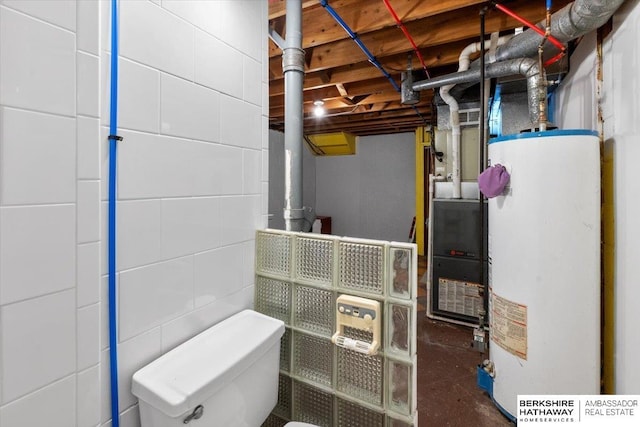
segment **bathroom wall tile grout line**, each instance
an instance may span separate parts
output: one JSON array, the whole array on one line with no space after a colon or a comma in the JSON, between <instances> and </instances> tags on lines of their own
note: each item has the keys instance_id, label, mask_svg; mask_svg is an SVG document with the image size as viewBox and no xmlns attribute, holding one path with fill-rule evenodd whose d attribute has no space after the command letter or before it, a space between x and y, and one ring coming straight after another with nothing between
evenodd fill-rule
<instances>
[{"instance_id":1,"label":"bathroom wall tile grout line","mask_svg":"<svg viewBox=\"0 0 640 427\"><path fill-rule=\"evenodd\" d=\"M71 30L62 26L52 23L14 8L10 6L4 4L0 4L0 9L4 9L18 14L43 24L45 24L54 28L76 36L78 31Z\"/></svg>"}]
</instances>

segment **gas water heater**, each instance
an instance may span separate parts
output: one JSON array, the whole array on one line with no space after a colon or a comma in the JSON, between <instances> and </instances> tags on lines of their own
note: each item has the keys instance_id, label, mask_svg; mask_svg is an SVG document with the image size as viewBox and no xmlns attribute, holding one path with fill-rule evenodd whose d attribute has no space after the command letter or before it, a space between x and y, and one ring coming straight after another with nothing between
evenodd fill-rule
<instances>
[{"instance_id":1,"label":"gas water heater","mask_svg":"<svg viewBox=\"0 0 640 427\"><path fill-rule=\"evenodd\" d=\"M515 418L518 394L600 394L600 169L599 140L596 132L585 130L555 130L520 134L491 139L488 150L490 164L502 164L512 176L502 195L489 200L488 254L489 272L490 370L493 379L493 399L503 412Z\"/></svg>"}]
</instances>

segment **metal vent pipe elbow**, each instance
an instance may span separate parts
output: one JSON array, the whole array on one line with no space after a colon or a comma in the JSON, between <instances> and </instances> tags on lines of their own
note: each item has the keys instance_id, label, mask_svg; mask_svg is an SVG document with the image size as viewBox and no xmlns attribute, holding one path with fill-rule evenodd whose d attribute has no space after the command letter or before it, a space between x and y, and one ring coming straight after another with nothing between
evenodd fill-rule
<instances>
[{"instance_id":1,"label":"metal vent pipe elbow","mask_svg":"<svg viewBox=\"0 0 640 427\"><path fill-rule=\"evenodd\" d=\"M496 78L519 74L524 76L527 80L529 115L532 124L538 123L540 109L541 93L538 87L546 81L544 70L540 70L538 61L532 58L520 58L489 64L485 67L485 78ZM480 69L476 68L468 71L454 73L415 83L412 85L413 90L418 91L437 88L446 85L478 82L480 78Z\"/></svg>"}]
</instances>

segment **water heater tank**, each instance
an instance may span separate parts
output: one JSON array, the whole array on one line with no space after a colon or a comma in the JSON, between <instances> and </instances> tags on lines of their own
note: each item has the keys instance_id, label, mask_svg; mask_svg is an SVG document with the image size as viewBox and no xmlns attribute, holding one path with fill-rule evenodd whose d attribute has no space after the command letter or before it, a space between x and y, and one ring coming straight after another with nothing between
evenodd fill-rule
<instances>
[{"instance_id":1,"label":"water heater tank","mask_svg":"<svg viewBox=\"0 0 640 427\"><path fill-rule=\"evenodd\" d=\"M502 195L489 200L488 253L489 257L490 315L490 353L494 368L493 399L512 416L516 416L517 394L600 394L600 171L599 140L595 132L584 130L557 130L496 138L489 142L489 163L505 165L512 178Z\"/></svg>"}]
</instances>

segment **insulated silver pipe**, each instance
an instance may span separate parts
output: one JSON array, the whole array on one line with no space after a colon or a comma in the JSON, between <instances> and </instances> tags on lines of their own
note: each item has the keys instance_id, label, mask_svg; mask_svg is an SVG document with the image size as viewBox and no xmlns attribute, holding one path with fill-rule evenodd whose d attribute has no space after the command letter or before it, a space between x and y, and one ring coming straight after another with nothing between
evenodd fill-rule
<instances>
[{"instance_id":1,"label":"insulated silver pipe","mask_svg":"<svg viewBox=\"0 0 640 427\"><path fill-rule=\"evenodd\" d=\"M565 43L596 29L605 24L625 0L577 0L551 15L550 33L561 42ZM537 56L541 36L531 29L527 29L522 33L514 37L506 43L495 50L495 61L503 61L516 58ZM544 51L554 55L558 50L553 44L546 42ZM454 96L465 90L470 84L459 86L454 89ZM480 60L475 60L471 65L471 69L479 68ZM546 24L545 19L536 25L544 30ZM488 62L493 58L485 57Z\"/></svg>"},{"instance_id":2,"label":"insulated silver pipe","mask_svg":"<svg viewBox=\"0 0 640 427\"><path fill-rule=\"evenodd\" d=\"M546 79L544 75L544 70L541 76L538 61L531 58L520 58L489 64L485 68L485 77L488 79L508 76L516 74L520 74L526 77L529 100L529 116L532 124L537 123L539 115L541 90L539 92L539 85L544 83ZM454 73L415 83L412 90L418 91L436 88L446 85L454 85L479 81L481 72L480 68Z\"/></svg>"},{"instance_id":3,"label":"insulated silver pipe","mask_svg":"<svg viewBox=\"0 0 640 427\"><path fill-rule=\"evenodd\" d=\"M553 36L561 42L565 43L583 35L605 24L608 20L625 0L577 0L552 15L550 31ZM528 29L512 39L496 50L496 60L499 61L536 55L542 37L532 30ZM548 42L545 46L545 51L558 52L557 48ZM542 21L536 25L544 30L546 21ZM473 66L479 67L479 61L475 61Z\"/></svg>"},{"instance_id":4,"label":"insulated silver pipe","mask_svg":"<svg viewBox=\"0 0 640 427\"><path fill-rule=\"evenodd\" d=\"M564 43L574 39L596 29L604 24L625 0L577 0L551 15L550 32L555 38ZM523 58L536 56L541 39L540 35L529 28L496 49L495 60L499 63L507 63L516 58ZM413 90L423 90L442 86L448 84L457 84L455 92L460 93L472 83L476 83L479 79L480 60L476 60L472 63L470 72L456 74L468 74L463 76L447 75L442 80L438 78L414 83ZM530 119L534 125L539 122L540 102L545 102L541 94L546 91L546 76L537 72L537 77L530 77L535 69L531 69L520 73L527 76L528 99ZM552 52L558 51L556 47L547 43L546 50ZM469 77L471 71L476 71L478 76L473 78ZM537 24L540 28L545 28L545 20ZM533 82L537 80L536 89L533 89ZM489 78L498 77L487 74Z\"/></svg>"},{"instance_id":5,"label":"insulated silver pipe","mask_svg":"<svg viewBox=\"0 0 640 427\"><path fill-rule=\"evenodd\" d=\"M301 231L304 223L302 193L303 103L304 53L302 46L302 7L301 0L286 0L286 42L283 51L283 71L285 83L285 136L284 140L285 158L285 202L284 213L285 227L287 231Z\"/></svg>"}]
</instances>

